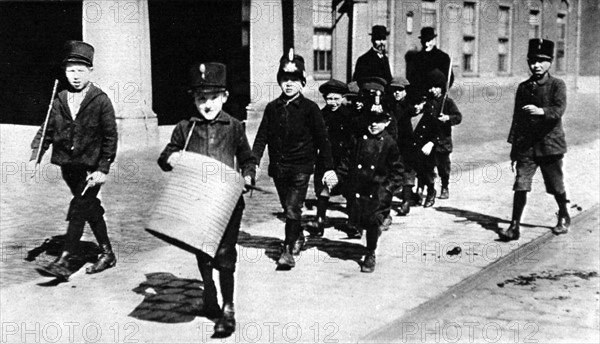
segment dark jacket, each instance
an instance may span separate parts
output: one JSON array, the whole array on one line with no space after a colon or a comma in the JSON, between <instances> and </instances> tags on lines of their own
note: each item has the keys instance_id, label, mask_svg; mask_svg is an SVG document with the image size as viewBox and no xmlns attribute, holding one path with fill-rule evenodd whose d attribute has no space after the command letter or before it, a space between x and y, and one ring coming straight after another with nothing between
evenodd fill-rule
<instances>
[{"instance_id":1,"label":"dark jacket","mask_svg":"<svg viewBox=\"0 0 600 344\"><path fill-rule=\"evenodd\" d=\"M422 147L429 142L435 143L432 152L435 151L436 147L440 142L441 130L439 125L440 123L435 116L435 110L432 101L428 100L423 110L423 114L413 130L412 118L417 115L412 110L409 116L404 116L399 123L398 127L399 133L399 146L403 157L406 163L414 164L416 160L434 160L434 154L426 156L421 152Z\"/></svg>"},{"instance_id":2,"label":"dark jacket","mask_svg":"<svg viewBox=\"0 0 600 344\"><path fill-rule=\"evenodd\" d=\"M353 114L347 107L342 105L334 112L330 110L330 107L326 106L321 110L331 145L332 151L332 156L334 168L339 166L340 162L343 157L348 155L353 134ZM317 164L319 170L320 163Z\"/></svg>"},{"instance_id":3,"label":"dark jacket","mask_svg":"<svg viewBox=\"0 0 600 344\"><path fill-rule=\"evenodd\" d=\"M448 76L448 72L450 65L450 56L436 47L435 47L430 51L421 50L412 57L411 66L411 70L407 70L407 78L409 81L412 89L418 94L424 92L430 88L431 82L428 77L429 73L438 68L444 75L447 81ZM454 75L452 71L449 87L452 86L454 79Z\"/></svg>"},{"instance_id":4,"label":"dark jacket","mask_svg":"<svg viewBox=\"0 0 600 344\"><path fill-rule=\"evenodd\" d=\"M548 75L542 80L536 82L531 78L519 85L516 94L512 125L509 133L508 142L512 144L511 160L515 161L522 156L534 157L563 154L567 152L567 146L561 118L565 112L567 103L566 86L563 80ZM545 114L541 116L527 114L521 107L530 104L543 108Z\"/></svg>"},{"instance_id":5,"label":"dark jacket","mask_svg":"<svg viewBox=\"0 0 600 344\"><path fill-rule=\"evenodd\" d=\"M116 156L118 137L114 109L108 96L99 88L91 83L74 121L68 105L68 91L64 90L59 93L52 105L41 155L48 149L50 144L53 144L51 162L59 166L68 165L77 165L85 167L88 171L98 171L108 174L110 167ZM30 145L33 150L32 159L35 159L37 151L39 147L43 129L43 124Z\"/></svg>"},{"instance_id":6,"label":"dark jacket","mask_svg":"<svg viewBox=\"0 0 600 344\"><path fill-rule=\"evenodd\" d=\"M372 47L370 50L358 58L356 63L355 70L352 79L354 81L359 81L367 77L379 77L385 80L389 83L392 79L388 57L384 55L381 59Z\"/></svg>"},{"instance_id":7,"label":"dark jacket","mask_svg":"<svg viewBox=\"0 0 600 344\"><path fill-rule=\"evenodd\" d=\"M349 202L352 202L352 212L361 216L356 225L364 225L371 226L380 225L383 220L382 214L390 207L393 194L401 184L404 167L403 161L396 143L386 131L376 135L372 135L366 131L363 135L354 137L352 141L352 147L349 155L344 159L336 171L348 187Z\"/></svg>"},{"instance_id":8,"label":"dark jacket","mask_svg":"<svg viewBox=\"0 0 600 344\"><path fill-rule=\"evenodd\" d=\"M222 162L232 168L236 166L236 160L243 176L251 176L254 180L256 168L256 161L249 146L243 126L240 121L234 118L222 110L213 121L209 121L203 118L193 117L189 120L184 120L178 123L174 129L170 141L165 148L158 159L158 163L162 170L167 171L173 170L167 162L172 153L183 150L187 138L190 132L193 122L195 125L188 146L186 150L207 156Z\"/></svg>"},{"instance_id":9,"label":"dark jacket","mask_svg":"<svg viewBox=\"0 0 600 344\"><path fill-rule=\"evenodd\" d=\"M314 167L318 157L319 163L326 170L333 170L333 165L331 145L326 130L321 112L317 104L300 94L297 98L288 103L282 96L272 101L266 106L254 143L252 150L259 163L268 144L269 160L268 175L275 178L283 176L289 173L303 173L310 174L314 172Z\"/></svg>"},{"instance_id":10,"label":"dark jacket","mask_svg":"<svg viewBox=\"0 0 600 344\"><path fill-rule=\"evenodd\" d=\"M455 103L451 98L447 97L444 105L444 109L441 113L440 111L442 101L441 97L434 100L433 103L435 114L440 114L442 113L447 115L451 118L448 121L444 122L439 121L440 133L440 138L439 143L436 147L436 152L446 153L450 153L453 151L452 132L452 126L459 125L462 121L462 115Z\"/></svg>"}]
</instances>

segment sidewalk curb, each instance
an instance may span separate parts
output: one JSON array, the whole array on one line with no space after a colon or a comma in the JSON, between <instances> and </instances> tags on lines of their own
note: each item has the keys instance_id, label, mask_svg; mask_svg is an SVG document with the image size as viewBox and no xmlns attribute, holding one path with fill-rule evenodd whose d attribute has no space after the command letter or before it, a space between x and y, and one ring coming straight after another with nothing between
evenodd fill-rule
<instances>
[{"instance_id":1,"label":"sidewalk curb","mask_svg":"<svg viewBox=\"0 0 600 344\"><path fill-rule=\"evenodd\" d=\"M402 325L406 323L419 323L425 321L442 310L450 305L454 300L465 296L471 291L480 285L486 282L510 265L515 264L534 253L541 247L546 245L556 237L550 230L548 232L523 245L507 255L490 264L478 272L468 277L451 287L443 293L408 311L399 318L369 333L358 341L361 342L366 342L389 343L398 338L402 338ZM599 212L599 203L589 209L574 217L571 226L571 231L592 214Z\"/></svg>"}]
</instances>

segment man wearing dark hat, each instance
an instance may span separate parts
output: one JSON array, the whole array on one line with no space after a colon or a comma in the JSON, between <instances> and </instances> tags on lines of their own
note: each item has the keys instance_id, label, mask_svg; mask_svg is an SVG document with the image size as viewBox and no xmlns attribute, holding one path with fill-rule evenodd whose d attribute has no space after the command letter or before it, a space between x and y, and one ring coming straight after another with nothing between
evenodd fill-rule
<instances>
[{"instance_id":1,"label":"man wearing dark hat","mask_svg":"<svg viewBox=\"0 0 600 344\"><path fill-rule=\"evenodd\" d=\"M563 80L553 77L548 73L554 58L554 41L538 39L531 39L529 43L527 59L529 68L532 74L530 78L519 85L516 94L513 118L508 140L512 145L510 157L513 170L516 164L516 177L515 181L512 219L509 227L498 232L500 239L505 241L518 240L520 236L520 222L527 197L527 192L531 191L532 179L538 167L541 169L547 193L552 194L558 205L558 222L552 230L555 235L568 233L570 226L570 217L568 211L568 202L563 179L563 157L567 150L567 146L563 129L562 118L566 109L566 87Z\"/></svg>"},{"instance_id":2,"label":"man wearing dark hat","mask_svg":"<svg viewBox=\"0 0 600 344\"><path fill-rule=\"evenodd\" d=\"M355 70L352 79L354 81L359 81L362 79L369 77L378 77L383 79L387 82L391 81L392 77L390 68L389 61L386 55L386 49L387 37L389 34L385 26L377 25L372 27L371 38L372 48L366 53L358 58L355 66Z\"/></svg>"},{"instance_id":3,"label":"man wearing dark hat","mask_svg":"<svg viewBox=\"0 0 600 344\"><path fill-rule=\"evenodd\" d=\"M462 119L462 115L455 103L447 94L445 76L440 70L436 69L428 74L428 78L431 83L429 87L429 96L432 100L435 111L440 127L440 139L439 144L435 146L436 152L435 157L437 170L441 180L441 188L440 199L449 199L449 179L451 171L451 164L450 155L453 150L452 133L452 127L461 123Z\"/></svg>"},{"instance_id":4,"label":"man wearing dark hat","mask_svg":"<svg viewBox=\"0 0 600 344\"><path fill-rule=\"evenodd\" d=\"M306 82L304 60L300 55L295 55L292 48L288 53L281 56L277 79L283 93L266 106L253 146L253 154L260 162L267 144L269 148L269 162L268 175L273 178L286 219L284 248L277 262L278 270L289 270L295 266L294 256L300 253L305 241L301 224L302 208L306 197L310 176L314 171L315 163L320 163L324 171L322 182L331 189L337 184L337 177L334 171L330 144L321 112L317 104L303 96L301 91Z\"/></svg>"},{"instance_id":5,"label":"man wearing dark hat","mask_svg":"<svg viewBox=\"0 0 600 344\"><path fill-rule=\"evenodd\" d=\"M174 129L171 139L159 157L158 164L165 171L171 171L177 164L184 150L208 156L220 161L231 168L239 167L247 185L253 185L256 171L256 161L249 146L242 123L222 110L228 96L226 88L226 67L223 63L195 63L190 70L191 81L188 91L193 98L198 114L178 123ZM215 325L213 337L227 337L234 332L236 326L234 304L234 275L237 257L236 246L245 202L241 195L225 230L214 259L203 253L197 253L197 263L204 283L203 302L203 314L208 317L218 319ZM219 275L223 305L222 310L218 304L215 284L213 278L213 269L219 270Z\"/></svg>"},{"instance_id":6,"label":"man wearing dark hat","mask_svg":"<svg viewBox=\"0 0 600 344\"><path fill-rule=\"evenodd\" d=\"M396 143L384 129L390 125L391 115L386 111L370 110L363 113L365 120L361 135L354 137L349 155L342 162L338 168L339 175L347 175L347 183L349 190L349 206L352 210L349 214L349 222L362 234L362 228L366 230L367 243L365 257L361 265L361 272L370 273L375 270L376 260L375 253L382 226L389 213L391 205L393 192L401 185L403 169L402 159Z\"/></svg>"},{"instance_id":7,"label":"man wearing dark hat","mask_svg":"<svg viewBox=\"0 0 600 344\"><path fill-rule=\"evenodd\" d=\"M422 27L419 38L423 49L413 56L410 64L412 69L407 71L407 77L415 93L420 94L427 92L428 86L431 82L427 79L430 72L436 69L440 70L444 74L445 80L447 80L451 62L448 54L437 48L436 43L436 35L433 27ZM453 86L454 76L450 70L450 78L449 87Z\"/></svg>"},{"instance_id":8,"label":"man wearing dark hat","mask_svg":"<svg viewBox=\"0 0 600 344\"><path fill-rule=\"evenodd\" d=\"M116 261L107 232L107 227L103 216L104 210L97 196L103 183L105 183L110 167L116 156L118 138L114 110L107 95L90 81L93 65L94 49L90 44L79 41L68 41L65 45L65 52L62 64L67 82L67 89L61 91L53 102L44 137L42 139L43 126L39 130L31 145L33 150L31 160L36 160L38 149L40 158L52 143L53 147L51 163L61 166L62 177L69 187L73 195L67 215L68 226L62 253L58 259L38 270L43 274L66 279L73 273L76 266L80 239L87 221L102 251L95 263L85 270L90 274L100 272L116 265Z\"/></svg>"},{"instance_id":9,"label":"man wearing dark hat","mask_svg":"<svg viewBox=\"0 0 600 344\"><path fill-rule=\"evenodd\" d=\"M326 102L326 105L321 110L331 145L334 168L339 166L341 159L348 154L349 147L353 132L352 120L353 116L350 110L342 102L343 96L349 92L348 85L338 80L332 79L318 87ZM313 229L312 235L318 237L323 236L326 219L326 212L330 196L340 194L345 195L341 183L331 190L325 186L322 180L324 176L325 169L319 160L315 167L314 182L314 188L317 199L317 211L315 221L308 222L308 226Z\"/></svg>"}]
</instances>

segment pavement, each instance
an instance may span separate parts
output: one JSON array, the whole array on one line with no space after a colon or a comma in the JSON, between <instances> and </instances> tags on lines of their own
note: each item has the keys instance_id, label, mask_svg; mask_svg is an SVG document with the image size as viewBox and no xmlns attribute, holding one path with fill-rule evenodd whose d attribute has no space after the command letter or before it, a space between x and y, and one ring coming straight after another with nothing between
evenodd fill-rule
<instances>
[{"instance_id":1,"label":"pavement","mask_svg":"<svg viewBox=\"0 0 600 344\"><path fill-rule=\"evenodd\" d=\"M238 326L235 335L226 339L211 339L213 322L199 314L202 285L193 255L155 239L144 231L144 223L167 175L159 172L155 160L163 144L142 149L121 150L113 179L102 190L110 236L116 244L119 260L115 268L96 275L86 275L83 268L74 274L68 282L61 283L36 275L33 268L52 259L52 251L40 249L44 239L64 233L68 191L50 166L45 171L46 177L36 181L19 168L27 153L26 145L36 128L2 125L0 129L2 140L2 192L1 225L2 235L0 313L2 343L45 342L87 342L110 343L133 342L169 343L221 342L317 343L378 341L382 329L391 329L398 320L431 301L442 297L466 279L475 279L492 264L509 259L547 235L556 221L554 198L545 194L541 175L537 176L523 219L522 236L519 241L507 243L497 241L496 229L508 226L511 212L513 175L507 161L469 163L458 154L450 188L450 200L437 200L434 208L413 207L408 217L394 217L390 230L382 234L377 252L377 268L373 274L359 273L365 240L349 240L344 233L330 226L322 239L310 239L292 271L275 271L275 261L283 235L283 223L273 214L279 210L277 196L256 193L248 199L239 241L239 262L236 274L236 315ZM565 175L574 220L599 204L600 140L596 139L571 147L565 158ZM328 214L334 224L344 222L343 203L331 207ZM258 186L274 190L270 180L263 177ZM161 128L161 142L167 141L170 128ZM316 210L306 209L304 221L309 220ZM83 241L95 242L87 229ZM458 255L448 254L457 247L462 248ZM597 302L588 312L597 315ZM581 238L570 233L563 238ZM574 225L573 233L582 229Z\"/></svg>"}]
</instances>

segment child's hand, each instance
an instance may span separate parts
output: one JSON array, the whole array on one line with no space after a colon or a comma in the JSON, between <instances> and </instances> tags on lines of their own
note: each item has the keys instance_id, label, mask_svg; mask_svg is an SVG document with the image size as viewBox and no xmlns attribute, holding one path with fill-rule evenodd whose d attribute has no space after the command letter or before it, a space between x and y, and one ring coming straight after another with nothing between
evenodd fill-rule
<instances>
[{"instance_id":1,"label":"child's hand","mask_svg":"<svg viewBox=\"0 0 600 344\"><path fill-rule=\"evenodd\" d=\"M526 111L528 114L533 115L540 115L540 116L545 114L543 108L538 107L534 105L526 105L522 107L522 110Z\"/></svg>"},{"instance_id":2,"label":"child's hand","mask_svg":"<svg viewBox=\"0 0 600 344\"><path fill-rule=\"evenodd\" d=\"M338 183L338 179L336 174L333 170L325 171L322 181L329 189L330 190L334 188Z\"/></svg>"},{"instance_id":3,"label":"child's hand","mask_svg":"<svg viewBox=\"0 0 600 344\"><path fill-rule=\"evenodd\" d=\"M443 114L437 119L444 123L450 120L450 117L448 115L444 114Z\"/></svg>"},{"instance_id":4,"label":"child's hand","mask_svg":"<svg viewBox=\"0 0 600 344\"><path fill-rule=\"evenodd\" d=\"M173 167L177 164L179 159L181 158L182 154L182 153L178 151L171 154L168 159L167 162L171 167Z\"/></svg>"},{"instance_id":5,"label":"child's hand","mask_svg":"<svg viewBox=\"0 0 600 344\"><path fill-rule=\"evenodd\" d=\"M251 190L246 186L252 186L255 184L251 176L245 176L244 179L245 186L243 190L243 195Z\"/></svg>"},{"instance_id":6,"label":"child's hand","mask_svg":"<svg viewBox=\"0 0 600 344\"><path fill-rule=\"evenodd\" d=\"M86 180L87 180L89 188L97 185L101 185L105 183L107 178L107 175L102 172L98 171L95 171L87 176Z\"/></svg>"},{"instance_id":7,"label":"child's hand","mask_svg":"<svg viewBox=\"0 0 600 344\"><path fill-rule=\"evenodd\" d=\"M424 155L428 156L430 155L434 145L433 142L429 142L422 147L422 151Z\"/></svg>"}]
</instances>

